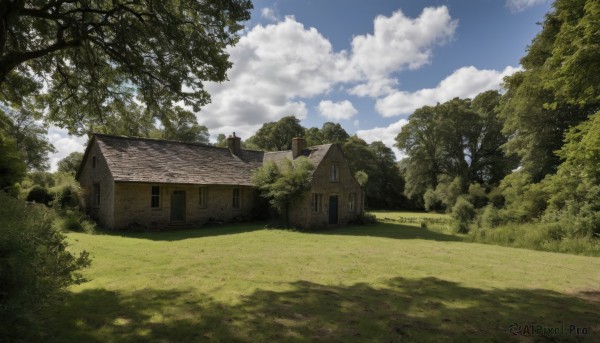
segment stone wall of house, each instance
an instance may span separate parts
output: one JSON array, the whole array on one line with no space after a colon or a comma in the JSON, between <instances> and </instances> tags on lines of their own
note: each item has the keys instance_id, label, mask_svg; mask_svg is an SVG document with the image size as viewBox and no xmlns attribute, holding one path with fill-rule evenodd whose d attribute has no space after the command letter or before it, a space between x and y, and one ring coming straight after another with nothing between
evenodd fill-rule
<instances>
[{"instance_id":1,"label":"stone wall of house","mask_svg":"<svg viewBox=\"0 0 600 343\"><path fill-rule=\"evenodd\" d=\"M329 225L330 196L337 196L338 200L338 224L344 225L361 213L363 209L362 208L361 190L348 165L341 149L338 145L333 145L328 152L313 174L312 189L300 200L291 206L289 215L290 223L296 226L307 228L316 227L325 227ZM311 207L311 202L313 193L321 194L322 203L319 211L314 212ZM332 181L331 176L331 166L336 164L338 172L338 181ZM350 194L354 194L354 208L350 211L349 204Z\"/></svg>"},{"instance_id":2,"label":"stone wall of house","mask_svg":"<svg viewBox=\"0 0 600 343\"><path fill-rule=\"evenodd\" d=\"M114 182L106 161L96 141L94 141L87 154L82 162L83 166L79 175L78 180L84 192L83 198L85 211L103 227L113 227L114 223ZM95 199L94 190L94 184L98 184L100 192L99 202Z\"/></svg>"},{"instance_id":3,"label":"stone wall of house","mask_svg":"<svg viewBox=\"0 0 600 343\"><path fill-rule=\"evenodd\" d=\"M223 222L242 221L251 219L256 197L256 192L254 188L245 186L213 186L139 183L115 182L115 218L114 227L119 229L132 228L139 228L162 229L175 226L192 227L199 226L208 222ZM175 223L171 221L171 197L175 191L185 191L185 221ZM158 186L160 191L158 207L151 207L152 186ZM235 187L240 190L241 208L233 208L233 191ZM204 207L200 205L200 187L206 187L206 203Z\"/></svg>"}]
</instances>

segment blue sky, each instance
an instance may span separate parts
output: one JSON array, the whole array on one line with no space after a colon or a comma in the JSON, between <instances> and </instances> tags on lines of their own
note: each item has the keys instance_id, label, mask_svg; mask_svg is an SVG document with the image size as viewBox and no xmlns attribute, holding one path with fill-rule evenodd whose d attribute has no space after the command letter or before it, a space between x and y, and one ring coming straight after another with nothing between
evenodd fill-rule
<instances>
[{"instance_id":1,"label":"blue sky","mask_svg":"<svg viewBox=\"0 0 600 343\"><path fill-rule=\"evenodd\" d=\"M552 6L549 0L316 0L256 0L250 20L238 44L229 50L234 67L229 71L229 82L205 85L212 96L212 103L196 114L200 123L207 126L213 138L220 133L230 134L234 131L245 140L265 122L275 121L286 115L296 115L305 127L320 126L327 121L339 122L347 131L368 141L381 140L390 146L409 115L417 108L446 101L454 97L470 97L489 89L500 89L502 78L518 70L520 58L526 53L526 47L540 30L539 24ZM53 127L48 134L58 152L52 156L52 164L73 151L82 151L85 138L69 137L63 130Z\"/></svg>"}]
</instances>

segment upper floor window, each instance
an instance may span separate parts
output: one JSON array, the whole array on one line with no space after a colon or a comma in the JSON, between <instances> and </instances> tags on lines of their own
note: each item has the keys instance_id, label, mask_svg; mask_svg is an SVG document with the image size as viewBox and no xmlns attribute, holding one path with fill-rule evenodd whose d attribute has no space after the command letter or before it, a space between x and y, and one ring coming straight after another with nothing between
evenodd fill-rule
<instances>
[{"instance_id":1,"label":"upper floor window","mask_svg":"<svg viewBox=\"0 0 600 343\"><path fill-rule=\"evenodd\" d=\"M339 180L339 168L337 164L332 164L331 167L331 182L338 182Z\"/></svg>"},{"instance_id":2,"label":"upper floor window","mask_svg":"<svg viewBox=\"0 0 600 343\"><path fill-rule=\"evenodd\" d=\"M348 202L348 208L349 212L353 212L355 211L356 201L356 193L349 193Z\"/></svg>"},{"instance_id":3,"label":"upper floor window","mask_svg":"<svg viewBox=\"0 0 600 343\"><path fill-rule=\"evenodd\" d=\"M322 204L322 194L318 193L313 193L311 199L311 209L313 213L319 213L321 212Z\"/></svg>"},{"instance_id":4,"label":"upper floor window","mask_svg":"<svg viewBox=\"0 0 600 343\"><path fill-rule=\"evenodd\" d=\"M152 186L151 189L151 207L154 208L159 208L160 206L160 186Z\"/></svg>"},{"instance_id":5,"label":"upper floor window","mask_svg":"<svg viewBox=\"0 0 600 343\"><path fill-rule=\"evenodd\" d=\"M206 208L207 206L207 187L200 187L199 190L199 207L202 208Z\"/></svg>"},{"instance_id":6,"label":"upper floor window","mask_svg":"<svg viewBox=\"0 0 600 343\"><path fill-rule=\"evenodd\" d=\"M92 159L92 168L96 168L97 159L96 156L93 156Z\"/></svg>"},{"instance_id":7,"label":"upper floor window","mask_svg":"<svg viewBox=\"0 0 600 343\"><path fill-rule=\"evenodd\" d=\"M242 208L241 207L241 203L240 194L241 192L239 188L234 188L233 190L232 207L236 209Z\"/></svg>"}]
</instances>

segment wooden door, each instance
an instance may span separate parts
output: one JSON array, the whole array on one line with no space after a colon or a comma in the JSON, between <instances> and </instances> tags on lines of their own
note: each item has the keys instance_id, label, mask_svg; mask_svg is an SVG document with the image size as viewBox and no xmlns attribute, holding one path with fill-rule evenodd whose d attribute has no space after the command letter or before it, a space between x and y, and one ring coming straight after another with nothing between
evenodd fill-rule
<instances>
[{"instance_id":1,"label":"wooden door","mask_svg":"<svg viewBox=\"0 0 600 343\"><path fill-rule=\"evenodd\" d=\"M185 213L186 215L185 206L186 201L185 196L185 191L173 191L171 198L171 221L176 222L185 222Z\"/></svg>"}]
</instances>

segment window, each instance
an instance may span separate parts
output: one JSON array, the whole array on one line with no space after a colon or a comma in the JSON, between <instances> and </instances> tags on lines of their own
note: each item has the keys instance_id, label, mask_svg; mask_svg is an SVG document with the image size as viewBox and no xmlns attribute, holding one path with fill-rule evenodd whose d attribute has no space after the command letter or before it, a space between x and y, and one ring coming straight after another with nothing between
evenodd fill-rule
<instances>
[{"instance_id":1,"label":"window","mask_svg":"<svg viewBox=\"0 0 600 343\"><path fill-rule=\"evenodd\" d=\"M348 208L349 212L354 212L355 210L356 197L356 193L349 193L348 204Z\"/></svg>"},{"instance_id":2,"label":"window","mask_svg":"<svg viewBox=\"0 0 600 343\"><path fill-rule=\"evenodd\" d=\"M93 186L93 197L92 201L94 206L97 207L100 205L100 184L98 183L94 183Z\"/></svg>"},{"instance_id":3,"label":"window","mask_svg":"<svg viewBox=\"0 0 600 343\"><path fill-rule=\"evenodd\" d=\"M97 160L96 156L93 156L92 159L92 168L96 168L96 164Z\"/></svg>"},{"instance_id":4,"label":"window","mask_svg":"<svg viewBox=\"0 0 600 343\"><path fill-rule=\"evenodd\" d=\"M319 213L321 212L322 204L322 194L318 193L314 193L312 194L311 203L311 208L313 213Z\"/></svg>"},{"instance_id":5,"label":"window","mask_svg":"<svg viewBox=\"0 0 600 343\"><path fill-rule=\"evenodd\" d=\"M206 197L207 199L207 187L200 187L199 190L199 207L202 208L206 208L207 206Z\"/></svg>"},{"instance_id":6,"label":"window","mask_svg":"<svg viewBox=\"0 0 600 343\"><path fill-rule=\"evenodd\" d=\"M159 208L160 206L160 186L152 186L151 189L151 207L154 208Z\"/></svg>"},{"instance_id":7,"label":"window","mask_svg":"<svg viewBox=\"0 0 600 343\"><path fill-rule=\"evenodd\" d=\"M232 207L236 209L237 209L241 208L240 189L238 188L234 188L233 190Z\"/></svg>"},{"instance_id":8,"label":"window","mask_svg":"<svg viewBox=\"0 0 600 343\"><path fill-rule=\"evenodd\" d=\"M333 164L331 166L331 182L338 182L339 180L339 176L338 165L334 164Z\"/></svg>"}]
</instances>

